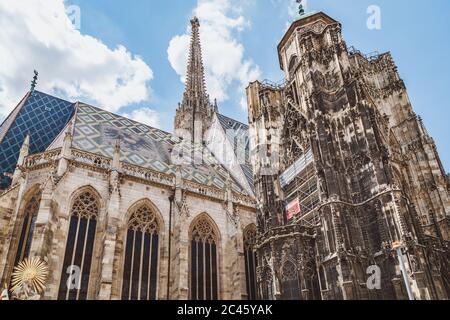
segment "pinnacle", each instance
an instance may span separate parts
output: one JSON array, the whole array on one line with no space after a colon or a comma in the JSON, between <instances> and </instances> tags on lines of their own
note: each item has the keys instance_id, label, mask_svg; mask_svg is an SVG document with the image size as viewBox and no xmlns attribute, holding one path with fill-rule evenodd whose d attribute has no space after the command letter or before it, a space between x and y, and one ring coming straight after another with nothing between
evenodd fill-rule
<instances>
[{"instance_id":1,"label":"pinnacle","mask_svg":"<svg viewBox=\"0 0 450 320\"><path fill-rule=\"evenodd\" d=\"M198 18L196 17L191 19L192 32L188 62L188 66L186 78L186 89L184 97L185 102L192 101L199 102L199 107L202 106L209 105L208 97L206 91L203 60L199 32L200 23Z\"/></svg>"},{"instance_id":2,"label":"pinnacle","mask_svg":"<svg viewBox=\"0 0 450 320\"><path fill-rule=\"evenodd\" d=\"M199 29L200 25L199 20L197 17L193 17L191 20L192 29Z\"/></svg>"}]
</instances>

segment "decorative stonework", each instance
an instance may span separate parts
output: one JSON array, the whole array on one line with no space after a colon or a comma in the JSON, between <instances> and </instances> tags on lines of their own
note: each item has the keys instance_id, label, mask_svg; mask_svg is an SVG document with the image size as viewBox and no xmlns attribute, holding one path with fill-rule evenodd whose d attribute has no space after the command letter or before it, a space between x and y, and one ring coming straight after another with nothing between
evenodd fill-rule
<instances>
[{"instance_id":1,"label":"decorative stonework","mask_svg":"<svg viewBox=\"0 0 450 320\"><path fill-rule=\"evenodd\" d=\"M246 268L242 251L244 238L240 226L254 224L256 202L252 192L252 169L248 158L249 146L247 135L248 126L226 117L217 114L217 105L211 104L206 89L202 62L198 19L192 19L192 36L186 90L176 116L176 127L191 130L192 138L185 141L174 135L80 102L74 104L75 111L66 126L46 150L40 153L28 155L27 143L24 143L21 160L14 175L14 184L0 195L0 286L10 282L18 233L22 225L20 215L26 200L24 196L38 185L42 186L43 198L36 202L30 254L42 257L49 265L51 271L42 299L167 299L186 299L190 297L224 299L234 299L248 296L245 286ZM245 164L238 166L242 176L233 179L228 168L202 142L202 135L214 120L220 130L234 129L245 142ZM215 289L202 296L202 292L194 292L190 277L193 263L189 261L193 240L200 240L195 244L211 254L197 257L197 261L211 264L210 279ZM82 278L80 289L70 287L72 274L78 267ZM141 290L134 292L138 283L147 288L147 294ZM200 161L178 163L179 160L189 160L191 156ZM192 128L193 119L198 120Z\"/></svg>"},{"instance_id":2,"label":"decorative stonework","mask_svg":"<svg viewBox=\"0 0 450 320\"><path fill-rule=\"evenodd\" d=\"M305 27L302 27L298 29L298 36L300 37L309 32L312 32L320 36L329 25L322 21L318 21L318 22L312 24Z\"/></svg>"},{"instance_id":3,"label":"decorative stonework","mask_svg":"<svg viewBox=\"0 0 450 320\"><path fill-rule=\"evenodd\" d=\"M203 242L208 242L213 243L217 242L217 237L213 228L210 222L207 218L203 217L202 217L195 225L192 231L192 238L194 241Z\"/></svg>"},{"instance_id":4,"label":"decorative stonework","mask_svg":"<svg viewBox=\"0 0 450 320\"><path fill-rule=\"evenodd\" d=\"M209 96L206 91L204 70L199 32L200 24L198 18L194 17L191 21L192 32L187 71L186 76L186 87L183 95L183 99L176 112L175 123L175 133L186 141L199 145L203 144L207 130L211 127L213 114L217 111L217 107L211 104Z\"/></svg>"},{"instance_id":5,"label":"decorative stonework","mask_svg":"<svg viewBox=\"0 0 450 320\"><path fill-rule=\"evenodd\" d=\"M129 228L136 231L140 231L144 233L154 234L158 232L159 228L156 218L156 216L152 209L148 205L143 205L136 209L132 214L129 223Z\"/></svg>"},{"instance_id":6,"label":"decorative stonework","mask_svg":"<svg viewBox=\"0 0 450 320\"><path fill-rule=\"evenodd\" d=\"M443 212L450 212L450 199L443 169L433 141L420 119L415 116L404 85L390 54L366 56L347 46L342 38L340 24L323 13L318 13L298 20L289 28L278 48L282 68L285 73L286 81L283 88L257 82L252 83L247 90L249 105L250 128L255 132L260 128L266 128L251 140L257 148L253 161L258 202L258 230L257 247L260 292L266 298L339 299L405 299L397 281L398 260L390 245L395 241L403 241L416 299L447 299L450 295L450 262L443 263L439 272L435 267L448 258L448 231ZM382 269L382 291L370 290L359 285L367 280L364 271L374 263ZM300 209L291 220L286 214L286 205L298 201ZM261 275L269 269L276 280L282 274L279 291L277 282L269 282ZM427 244L437 238L441 244L432 248ZM295 283L294 267L284 267L297 265L299 281ZM419 275L423 271L434 275L427 280ZM281 161L272 157L274 153L280 154ZM431 262L427 256L440 257ZM280 144L270 143L275 138ZM309 149L311 156L306 158Z\"/></svg>"},{"instance_id":7,"label":"decorative stonework","mask_svg":"<svg viewBox=\"0 0 450 320\"><path fill-rule=\"evenodd\" d=\"M246 250L250 248L254 248L256 244L256 236L257 234L256 227L252 226L248 228L247 227L244 233L244 249Z\"/></svg>"},{"instance_id":8,"label":"decorative stonework","mask_svg":"<svg viewBox=\"0 0 450 320\"><path fill-rule=\"evenodd\" d=\"M99 210L99 206L97 198L90 192L86 191L79 195L76 199L72 207L72 215L81 218L89 219L93 218L97 218Z\"/></svg>"}]
</instances>

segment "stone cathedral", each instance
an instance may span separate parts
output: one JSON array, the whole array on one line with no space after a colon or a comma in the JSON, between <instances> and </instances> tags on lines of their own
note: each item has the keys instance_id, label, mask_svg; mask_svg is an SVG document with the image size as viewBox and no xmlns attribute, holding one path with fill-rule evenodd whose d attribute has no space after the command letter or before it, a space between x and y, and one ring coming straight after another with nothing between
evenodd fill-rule
<instances>
[{"instance_id":1,"label":"stone cathedral","mask_svg":"<svg viewBox=\"0 0 450 320\"><path fill-rule=\"evenodd\" d=\"M347 47L341 33L341 24L323 13L304 15L290 26L278 46L279 61L285 76L285 84L277 85L266 82L254 82L247 88L251 143L256 150L251 154L255 178L254 186L258 201L257 214L258 234L256 246L258 287L262 298L295 299L448 299L450 295L450 256L449 251L450 229L450 182L441 163L433 140L428 134L421 120L413 111L405 86L390 53L367 56L352 48ZM369 281L372 274L380 279Z\"/></svg>"},{"instance_id":2,"label":"stone cathedral","mask_svg":"<svg viewBox=\"0 0 450 320\"><path fill-rule=\"evenodd\" d=\"M304 15L292 24L278 46L280 64L286 79L281 85L255 81L248 86L249 126L220 113L216 102L210 100L205 83L198 19L193 18L185 91L176 112L174 135L81 102L71 102L31 89L0 127L0 286L9 286L14 267L26 258L39 257L51 270L40 299L67 300L105 299L140 300L292 299L296 300L367 299L406 299L412 294L415 299L450 299L450 219L449 178L440 162L435 144L410 104L406 90L390 54L367 56L347 46L342 38L340 23L323 13ZM375 285L368 280L372 275L368 270L375 270Z\"/></svg>"},{"instance_id":3,"label":"stone cathedral","mask_svg":"<svg viewBox=\"0 0 450 320\"><path fill-rule=\"evenodd\" d=\"M33 90L28 93L0 127L0 167L2 174L0 200L0 280L2 287L10 283L14 266L27 257L40 257L51 270L42 299L78 300L93 299L122 299L126 300L181 299L205 300L218 299L254 299L256 295L256 270L254 248L256 237L256 204L253 192L253 178L249 157L248 126L220 114L217 105L211 103L206 92L199 34L199 20L193 19L186 88L182 101L177 110L174 135L162 131L80 102L73 103ZM239 161L232 136L226 133L231 130L242 138L245 158Z\"/></svg>"}]
</instances>

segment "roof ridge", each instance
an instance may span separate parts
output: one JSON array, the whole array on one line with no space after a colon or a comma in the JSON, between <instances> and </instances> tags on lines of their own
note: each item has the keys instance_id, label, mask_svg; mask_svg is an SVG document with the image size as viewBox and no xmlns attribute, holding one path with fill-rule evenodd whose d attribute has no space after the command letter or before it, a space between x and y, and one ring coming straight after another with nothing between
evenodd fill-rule
<instances>
[{"instance_id":1,"label":"roof ridge","mask_svg":"<svg viewBox=\"0 0 450 320\"><path fill-rule=\"evenodd\" d=\"M173 171L177 165L172 152L178 149L184 154L192 154L201 156L202 162L197 164L195 157L183 166L184 179L205 185L223 189L230 171L221 163L219 159L206 145L198 144L193 144L189 141L183 140L172 133L162 134L163 131L105 110L85 103L79 103L77 110L77 119L75 125L74 141L73 148L111 158L110 150L115 135L123 133L126 141L122 145L122 161L130 164L164 173ZM233 189L246 193L246 188L237 180L233 178ZM111 126L113 130L109 133L102 132L101 126ZM88 127L92 130L82 130L81 127Z\"/></svg>"},{"instance_id":2,"label":"roof ridge","mask_svg":"<svg viewBox=\"0 0 450 320\"><path fill-rule=\"evenodd\" d=\"M114 112L109 111L105 109L83 102L78 102L78 106L83 105L105 112L115 116L120 117L127 120L144 126L148 128L150 128L154 130L157 130L165 134L170 135L179 139L181 139L173 133L168 132L162 129L151 126L138 121L132 119Z\"/></svg>"},{"instance_id":3,"label":"roof ridge","mask_svg":"<svg viewBox=\"0 0 450 320\"><path fill-rule=\"evenodd\" d=\"M243 125L249 127L249 124L246 124L240 121L225 115L220 113L218 113L218 115L228 119L233 120L233 121Z\"/></svg>"},{"instance_id":4,"label":"roof ridge","mask_svg":"<svg viewBox=\"0 0 450 320\"><path fill-rule=\"evenodd\" d=\"M12 124L22 108L26 103L26 102L30 96L30 92L28 91L25 96L23 96L19 103L14 107L11 111L0 124L0 143L6 135L10 128L11 124Z\"/></svg>"},{"instance_id":5,"label":"roof ridge","mask_svg":"<svg viewBox=\"0 0 450 320\"><path fill-rule=\"evenodd\" d=\"M36 93L50 97L54 99L56 99L69 103L74 104L77 102L70 101L67 99L56 96L52 94L43 92L38 90L35 90L31 92L30 97L34 94Z\"/></svg>"}]
</instances>

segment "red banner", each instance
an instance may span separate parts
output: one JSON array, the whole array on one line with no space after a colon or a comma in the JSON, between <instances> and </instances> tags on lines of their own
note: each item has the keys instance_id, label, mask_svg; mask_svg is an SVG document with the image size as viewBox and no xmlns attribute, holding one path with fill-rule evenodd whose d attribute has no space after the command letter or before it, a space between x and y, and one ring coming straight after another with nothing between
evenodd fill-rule
<instances>
[{"instance_id":1,"label":"red banner","mask_svg":"<svg viewBox=\"0 0 450 320\"><path fill-rule=\"evenodd\" d=\"M287 219L290 220L296 215L299 215L297 214L301 213L301 208L300 204L299 199L297 199L288 204L288 205L286 208Z\"/></svg>"}]
</instances>

